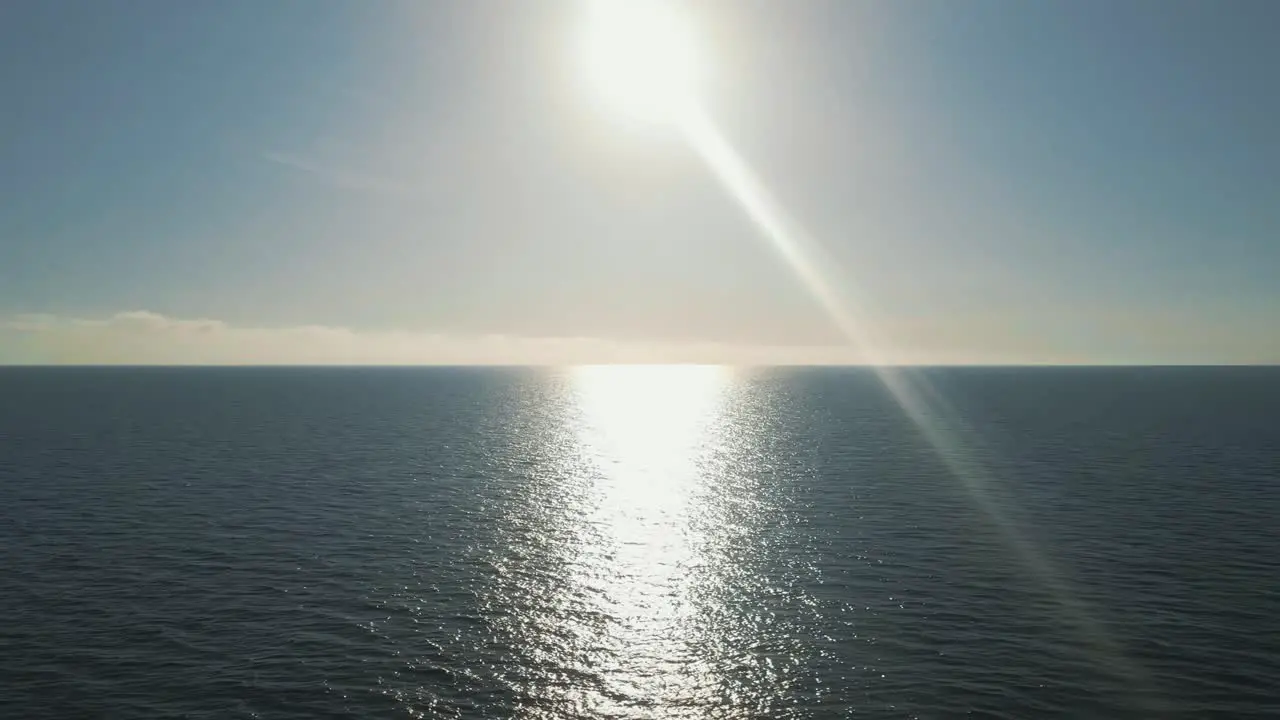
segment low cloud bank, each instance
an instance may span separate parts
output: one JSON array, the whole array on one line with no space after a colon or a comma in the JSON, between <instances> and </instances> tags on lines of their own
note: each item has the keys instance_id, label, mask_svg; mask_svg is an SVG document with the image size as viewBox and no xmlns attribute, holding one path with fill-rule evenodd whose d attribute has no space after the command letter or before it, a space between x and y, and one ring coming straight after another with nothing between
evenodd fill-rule
<instances>
[{"instance_id":1,"label":"low cloud bank","mask_svg":"<svg viewBox=\"0 0 1280 720\"><path fill-rule=\"evenodd\" d=\"M687 362L745 364L780 364L857 362L857 354L843 347L810 348L739 346L716 343L678 343L619 341L577 337L539 338L498 335L466 337L413 331L364 331L332 326L253 327L233 325L220 320L175 318L148 311L129 311L98 319L72 318L50 315L19 315L0 321L0 338L4 339L0 362L51 364L116 364L203 365L244 364L321 365L510 364L551 365L622 362L637 363Z\"/></svg>"},{"instance_id":2,"label":"low cloud bank","mask_svg":"<svg viewBox=\"0 0 1280 720\"><path fill-rule=\"evenodd\" d=\"M850 346L771 346L708 342L617 340L582 337L462 336L427 332L362 330L322 325L279 327L238 326L217 319L182 319L140 309L100 318L76 318L44 314L0 316L0 364L266 365L565 365L595 363L700 363L750 365L822 365L863 364L866 358ZM882 362L905 365L1002 364L1274 364L1280 361L1280 334L1258 332L1251 318L1187 318L1170 314L1129 316L1116 313L1084 324L1073 318L1016 323L997 317L976 317L961 323L925 319L917 322L898 320L875 355Z\"/></svg>"}]
</instances>

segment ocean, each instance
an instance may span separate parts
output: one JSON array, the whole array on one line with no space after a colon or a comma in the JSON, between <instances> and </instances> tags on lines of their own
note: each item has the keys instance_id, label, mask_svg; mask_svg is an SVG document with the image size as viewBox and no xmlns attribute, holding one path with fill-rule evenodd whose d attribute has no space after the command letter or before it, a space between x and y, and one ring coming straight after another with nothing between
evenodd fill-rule
<instances>
[{"instance_id":1,"label":"ocean","mask_svg":"<svg viewBox=\"0 0 1280 720\"><path fill-rule=\"evenodd\" d=\"M0 718L1272 718L1280 716L1280 368L944 368L901 370L891 392L873 370L829 368L604 367L567 369L383 368L0 368Z\"/></svg>"}]
</instances>

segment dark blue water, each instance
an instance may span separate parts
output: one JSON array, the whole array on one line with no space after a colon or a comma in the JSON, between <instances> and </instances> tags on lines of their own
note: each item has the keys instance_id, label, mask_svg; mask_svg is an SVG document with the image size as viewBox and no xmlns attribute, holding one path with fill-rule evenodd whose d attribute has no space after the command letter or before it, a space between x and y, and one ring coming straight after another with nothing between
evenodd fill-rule
<instances>
[{"instance_id":1,"label":"dark blue water","mask_svg":"<svg viewBox=\"0 0 1280 720\"><path fill-rule=\"evenodd\" d=\"M1280 697L1280 371L1267 369L980 369L913 371L897 399L867 370L735 371L661 368L563 371L451 369L0 369L0 718L376 718L1277 717Z\"/></svg>"}]
</instances>

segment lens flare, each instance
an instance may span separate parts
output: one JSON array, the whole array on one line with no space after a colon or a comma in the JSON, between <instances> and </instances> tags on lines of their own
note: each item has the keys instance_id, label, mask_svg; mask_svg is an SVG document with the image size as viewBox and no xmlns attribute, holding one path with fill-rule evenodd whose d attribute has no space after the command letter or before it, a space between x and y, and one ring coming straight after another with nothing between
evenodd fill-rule
<instances>
[{"instance_id":1,"label":"lens flare","mask_svg":"<svg viewBox=\"0 0 1280 720\"><path fill-rule=\"evenodd\" d=\"M1056 599L1063 620L1075 626L1091 647L1095 661L1149 697L1155 697L1147 673L1124 653L1071 586L1063 572L1019 528L1006 504L994 500L990 488L998 482L992 463L978 452L981 438L966 426L923 376L890 366L893 348L880 337L852 293L852 284L830 270L838 266L818 242L783 206L697 101L696 85L702 69L691 27L675 5L661 0L596 0L592 5L584 47L586 64L596 92L614 108L634 117L673 123L723 188L806 287L861 362L872 369L933 450L1027 568Z\"/></svg>"},{"instance_id":2,"label":"lens flare","mask_svg":"<svg viewBox=\"0 0 1280 720\"><path fill-rule=\"evenodd\" d=\"M1156 711L1163 707L1146 670L1127 657L1051 559L1021 531L1004 504L994 500L989 488L999 481L989 464L981 458L977 434L969 432L945 399L921 376L888 364L892 348L878 336L872 324L862 315L847 286L835 283L826 269L837 267L818 241L790 216L742 156L731 145L705 112L691 105L682 119L681 127L691 148L702 158L713 175L804 284L854 351L874 372L950 472L1028 570L1055 597L1062 620L1075 626L1094 654L1094 661L1136 689L1137 694Z\"/></svg>"}]
</instances>

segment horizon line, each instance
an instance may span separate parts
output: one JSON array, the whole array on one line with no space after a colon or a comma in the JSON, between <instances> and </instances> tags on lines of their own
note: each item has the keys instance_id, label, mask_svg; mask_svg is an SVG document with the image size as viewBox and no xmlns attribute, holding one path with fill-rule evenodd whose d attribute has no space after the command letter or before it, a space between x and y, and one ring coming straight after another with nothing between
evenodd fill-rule
<instances>
[{"instance_id":1,"label":"horizon line","mask_svg":"<svg viewBox=\"0 0 1280 720\"><path fill-rule=\"evenodd\" d=\"M597 362L585 361L572 363L0 363L0 370L11 368L44 369L235 369L311 369L315 368L342 369L560 369L588 367L717 367L739 369L862 369L871 370L879 368L900 369L1030 369L1153 368L1280 368L1280 362L1109 362L1073 363L1046 362L974 363L894 363L878 364L852 363L728 363L706 362Z\"/></svg>"}]
</instances>

